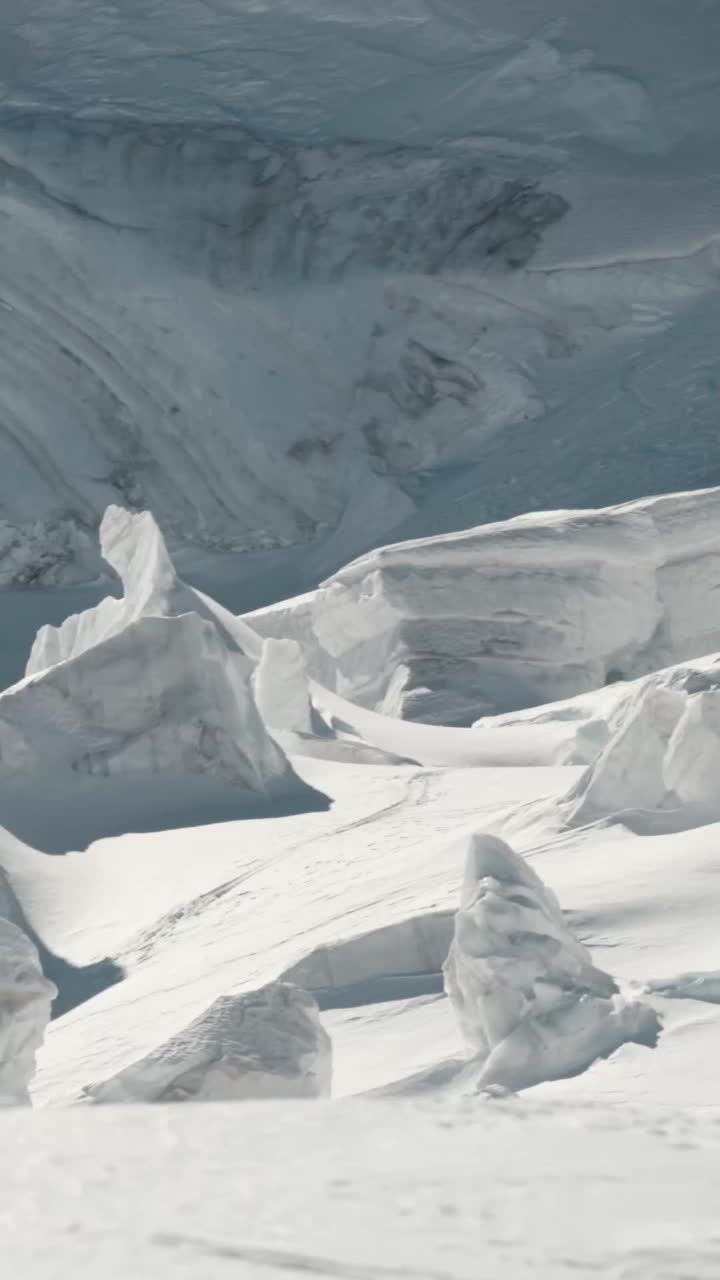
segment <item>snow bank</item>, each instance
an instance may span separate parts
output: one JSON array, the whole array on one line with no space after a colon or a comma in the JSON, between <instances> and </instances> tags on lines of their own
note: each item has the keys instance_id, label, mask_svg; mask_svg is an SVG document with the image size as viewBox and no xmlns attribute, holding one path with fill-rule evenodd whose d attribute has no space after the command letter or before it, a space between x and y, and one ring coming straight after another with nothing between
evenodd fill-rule
<instances>
[{"instance_id":1,"label":"snow bank","mask_svg":"<svg viewBox=\"0 0 720 1280\"><path fill-rule=\"evenodd\" d=\"M319 1020L317 1007L310 994L279 981L253 993L221 997L177 1035L107 1081L86 1088L84 1096L98 1103L208 1101L327 1096L330 1091L331 1069L331 1043Z\"/></svg>"},{"instance_id":2,"label":"snow bank","mask_svg":"<svg viewBox=\"0 0 720 1280\"><path fill-rule=\"evenodd\" d=\"M392 716L450 724L470 723L481 714L500 713L568 697L710 651L720 646L720 600L712 588L720 568L720 489L653 499L597 511L530 515L464 532L391 545L357 560L330 578L311 599L284 614L286 634L306 643L311 669L320 683L331 678L337 694ZM310 609L312 641L307 640Z\"/></svg>"},{"instance_id":3,"label":"snow bank","mask_svg":"<svg viewBox=\"0 0 720 1280\"><path fill-rule=\"evenodd\" d=\"M123 581L122 599L108 598L86 613L69 618L60 628L44 627L37 637L25 679L0 696L0 784L14 788L7 801L17 831L12 795L22 786L31 802L33 786L42 788L62 782L77 788L83 779L167 780L202 779L231 788L234 803L262 803L314 795L296 776L280 746L271 737L256 704L252 681L259 661L272 670L272 655L263 661L263 642L244 623L178 579L156 524L148 513L136 515L111 507L102 524L102 552ZM158 810L167 826L179 804L196 802L180 788L175 795L145 795L142 804ZM138 814L139 796L132 796L125 822L148 819ZM30 843L44 845L31 823L21 830ZM284 650L277 662L283 676ZM288 671L283 690L293 685Z\"/></svg>"},{"instance_id":4,"label":"snow bank","mask_svg":"<svg viewBox=\"0 0 720 1280\"><path fill-rule=\"evenodd\" d=\"M18 928L0 916L0 1105L29 1102L28 1087L35 1070L35 1053L42 1041L50 1016L51 1003L57 990L43 975L37 951L30 939Z\"/></svg>"},{"instance_id":5,"label":"snow bank","mask_svg":"<svg viewBox=\"0 0 720 1280\"><path fill-rule=\"evenodd\" d=\"M476 1053L469 1071L481 1089L497 1086L516 1091L543 1081L577 1075L599 1057L607 1056L628 1041L654 1045L660 1028L653 1010L636 1002L625 1002L611 977L594 966L589 953L570 933L555 898L525 861L497 837L477 834L470 839L460 908L456 916L454 937L445 967L446 989L456 1012L463 1034Z\"/></svg>"}]
</instances>

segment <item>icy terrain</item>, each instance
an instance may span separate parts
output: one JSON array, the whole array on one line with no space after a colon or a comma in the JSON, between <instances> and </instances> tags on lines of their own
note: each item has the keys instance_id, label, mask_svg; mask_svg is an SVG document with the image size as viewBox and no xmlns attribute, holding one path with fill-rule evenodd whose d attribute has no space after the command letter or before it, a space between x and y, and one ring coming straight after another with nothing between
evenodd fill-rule
<instances>
[{"instance_id":1,"label":"icy terrain","mask_svg":"<svg viewBox=\"0 0 720 1280\"><path fill-rule=\"evenodd\" d=\"M177 1036L110 1079L88 1089L84 1096L95 1103L216 1101L328 1096L331 1082L331 1046L329 1036L319 1023L317 1008L310 995L287 984L275 983L255 993L221 998Z\"/></svg>"},{"instance_id":2,"label":"icy terrain","mask_svg":"<svg viewBox=\"0 0 720 1280\"><path fill-rule=\"evenodd\" d=\"M720 355L720 6L713 0L640 0L560 7L549 0L123 0L6 0L0 15L0 1054L0 1238L8 1273L20 1280L325 1276L333 1280L559 1280L560 1276L703 1280L718 1276L720 753Z\"/></svg>"},{"instance_id":3,"label":"icy terrain","mask_svg":"<svg viewBox=\"0 0 720 1280\"><path fill-rule=\"evenodd\" d=\"M87 582L100 571L92 532L109 502L151 507L175 548L183 547L200 573L230 552L276 550L264 571L250 557L225 588L247 607L302 589L372 544L470 526L538 507L595 506L720 480L716 431L719 181L715 167L720 16L708 0L636 0L630 17L621 1L559 13L555 1L402 0L401 5L264 2L96 5L90 0L13 0L3 8L0 53L0 577L3 584Z\"/></svg>"},{"instance_id":4,"label":"icy terrain","mask_svg":"<svg viewBox=\"0 0 720 1280\"><path fill-rule=\"evenodd\" d=\"M254 692L255 673L273 665L273 652L244 623L178 580L157 526L149 513L134 515L111 507L103 519L100 538L103 557L122 579L123 597L107 597L93 610L67 618L60 628L44 627L38 635L29 660L26 678L0 695L0 790L7 823L17 834L52 852L63 852L94 837L126 829L128 804L132 805L134 826L166 827L185 819L263 808L273 810L324 803L298 777L260 714ZM44 803L36 798L45 780L52 797ZM63 821L53 808L71 808Z\"/></svg>"},{"instance_id":5,"label":"icy terrain","mask_svg":"<svg viewBox=\"0 0 720 1280\"><path fill-rule=\"evenodd\" d=\"M41 1042L50 1016L50 1004L56 992L52 984L43 975L37 951L26 934L9 921L0 916L0 1106L29 1102L28 1088L35 1069L35 1053Z\"/></svg>"},{"instance_id":6,"label":"icy terrain","mask_svg":"<svg viewBox=\"0 0 720 1280\"><path fill-rule=\"evenodd\" d=\"M248 622L264 635L291 636L304 645L315 677L352 701L393 716L453 724L566 697L720 648L720 607L714 587L720 566L720 489L673 495L593 512L571 511L526 516L460 533L387 546L345 567L315 591L282 608L276 606L249 614Z\"/></svg>"}]
</instances>

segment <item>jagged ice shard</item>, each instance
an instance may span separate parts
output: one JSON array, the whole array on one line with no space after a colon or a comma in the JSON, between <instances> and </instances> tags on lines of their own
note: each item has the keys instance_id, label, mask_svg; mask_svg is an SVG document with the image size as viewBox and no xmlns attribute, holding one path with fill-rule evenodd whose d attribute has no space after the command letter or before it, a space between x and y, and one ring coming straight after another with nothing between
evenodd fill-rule
<instances>
[{"instance_id":1,"label":"jagged ice shard","mask_svg":"<svg viewBox=\"0 0 720 1280\"><path fill-rule=\"evenodd\" d=\"M460 908L456 916L453 942L445 966L445 984L465 1037L477 1054L470 1069L480 1089L495 1087L516 1091L549 1080L578 1075L599 1057L606 1057L628 1041L655 1046L659 1031L657 1016L649 1006L623 999L613 978L593 965L589 952L570 933L556 899L522 857L496 836L480 834L470 837Z\"/></svg>"},{"instance_id":2,"label":"jagged ice shard","mask_svg":"<svg viewBox=\"0 0 720 1280\"><path fill-rule=\"evenodd\" d=\"M182 1031L106 1081L86 1087L84 1097L97 1103L219 1101L271 1098L309 1098L329 1095L331 1078L331 1042L319 1019L316 1003L308 993L288 984L277 981L258 991L220 997Z\"/></svg>"},{"instance_id":3,"label":"jagged ice shard","mask_svg":"<svg viewBox=\"0 0 720 1280\"><path fill-rule=\"evenodd\" d=\"M0 1106L29 1103L28 1089L35 1069L35 1054L42 1041L50 1016L51 1003L56 993L54 985L44 977L36 948L25 933L0 916Z\"/></svg>"}]
</instances>

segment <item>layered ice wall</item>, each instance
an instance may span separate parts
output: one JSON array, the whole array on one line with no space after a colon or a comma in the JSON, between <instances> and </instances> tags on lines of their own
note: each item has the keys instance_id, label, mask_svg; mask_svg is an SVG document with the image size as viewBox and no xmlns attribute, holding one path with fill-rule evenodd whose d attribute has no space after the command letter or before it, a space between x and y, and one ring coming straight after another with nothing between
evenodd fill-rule
<instances>
[{"instance_id":1,"label":"layered ice wall","mask_svg":"<svg viewBox=\"0 0 720 1280\"><path fill-rule=\"evenodd\" d=\"M653 1009L622 998L612 977L594 967L589 952L571 935L555 898L527 863L500 839L489 835L476 835L470 838L460 906L455 919L454 937L445 966L445 984L465 1038L475 1053L471 1069L479 1088L524 1089L542 1081L577 1075L599 1057L607 1056L629 1040L653 1046L660 1029Z\"/></svg>"},{"instance_id":2,"label":"layered ice wall","mask_svg":"<svg viewBox=\"0 0 720 1280\"><path fill-rule=\"evenodd\" d=\"M0 915L0 1106L29 1102L28 1088L35 1069L35 1054L41 1043L49 1020L51 1003L56 994L54 985L44 977L36 948L25 933Z\"/></svg>"},{"instance_id":3,"label":"layered ice wall","mask_svg":"<svg viewBox=\"0 0 720 1280\"><path fill-rule=\"evenodd\" d=\"M322 1026L314 999L304 991L279 981L255 992L221 997L179 1033L107 1081L86 1087L84 1096L97 1103L219 1101L271 1098L309 1098L329 1095L331 1079L331 1040Z\"/></svg>"},{"instance_id":4,"label":"layered ice wall","mask_svg":"<svg viewBox=\"0 0 720 1280\"><path fill-rule=\"evenodd\" d=\"M348 699L393 716L449 724L471 723L474 718L565 698L720 647L720 604L713 588L720 570L720 489L657 498L593 512L576 511L527 516L465 532L392 545L353 562L292 608L249 614L253 626L268 634L295 636L305 645L313 674Z\"/></svg>"}]
</instances>

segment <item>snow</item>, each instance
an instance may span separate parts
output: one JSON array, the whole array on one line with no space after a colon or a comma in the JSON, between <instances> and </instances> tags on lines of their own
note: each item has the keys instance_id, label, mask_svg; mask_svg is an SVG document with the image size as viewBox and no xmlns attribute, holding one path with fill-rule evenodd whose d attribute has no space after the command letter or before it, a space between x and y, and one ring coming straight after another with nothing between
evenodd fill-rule
<instances>
[{"instance_id":1,"label":"snow","mask_svg":"<svg viewBox=\"0 0 720 1280\"><path fill-rule=\"evenodd\" d=\"M0 1177L4 1190L4 1247L9 1266L26 1280L103 1279L212 1280L230 1273L244 1280L275 1273L291 1277L326 1276L346 1280L476 1280L479 1271L518 1280L606 1274L649 1280L714 1280L718 1268L717 1209L718 1125L682 1106L660 1117L651 1107L537 1106L517 1099L513 1104L483 1103L440 1108L405 1103L292 1103L134 1108L88 1108L30 1116L6 1111L0 1118Z\"/></svg>"},{"instance_id":2,"label":"snow","mask_svg":"<svg viewBox=\"0 0 720 1280\"><path fill-rule=\"evenodd\" d=\"M87 1089L83 1096L94 1103L171 1102L234 1100L327 1096L331 1088L331 1042L319 1021L316 1004L305 992L287 984L275 983L257 992L219 998L186 1029L116 1075Z\"/></svg>"},{"instance_id":3,"label":"snow","mask_svg":"<svg viewBox=\"0 0 720 1280\"><path fill-rule=\"evenodd\" d=\"M555 1279L566 1271L659 1280L717 1275L720 804L720 456L717 427L720 302L720 8L706 0L613 0L560 12L556 0L366 0L125 0L7 0L0 23L0 592L0 1082L0 1114L1 1241L10 1272L28 1279L313 1274L356 1280Z\"/></svg>"},{"instance_id":4,"label":"snow","mask_svg":"<svg viewBox=\"0 0 720 1280\"><path fill-rule=\"evenodd\" d=\"M29 1102L28 1088L35 1070L35 1053L42 1041L50 1016L50 1005L56 993L55 988L43 975L37 951L28 937L12 923L0 916L0 1106Z\"/></svg>"},{"instance_id":5,"label":"snow","mask_svg":"<svg viewBox=\"0 0 720 1280\"><path fill-rule=\"evenodd\" d=\"M556 0L434 3L410 0L393 7L285 0L280 4L135 3L101 8L87 0L15 0L4 8L0 64L1 266L0 582L58 585L93 580L100 570L92 530L111 501L152 508L172 545L215 564L229 554L275 549L276 587L244 608L308 588L369 545L461 528L539 507L594 506L717 481L716 400L717 257L720 187L715 167L718 21L713 6L637 0L631 24L620 2L559 14Z\"/></svg>"}]
</instances>

